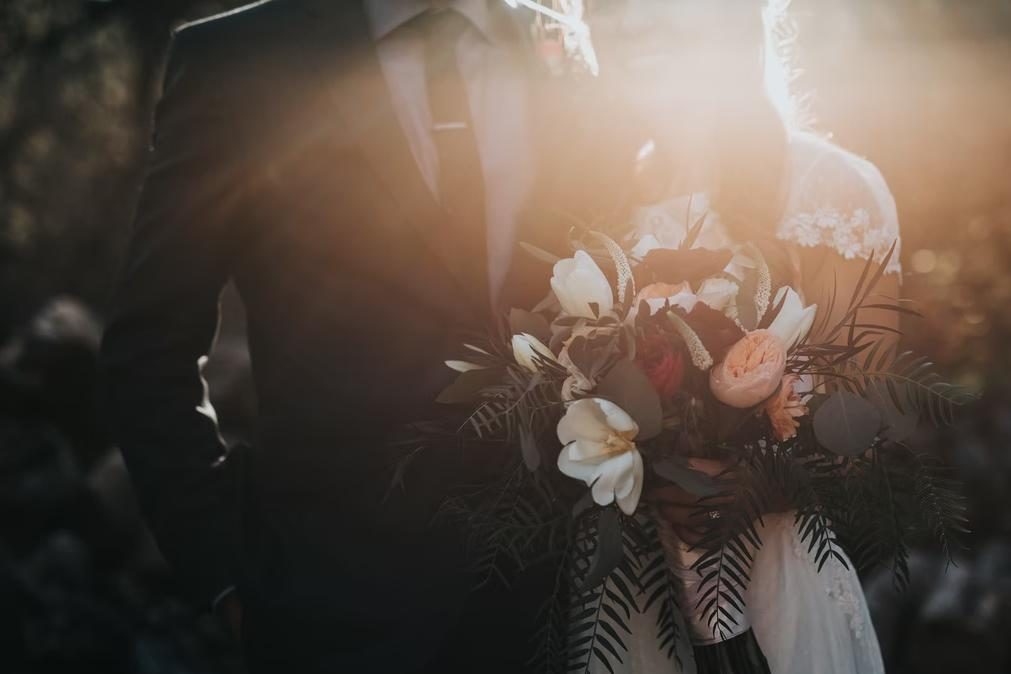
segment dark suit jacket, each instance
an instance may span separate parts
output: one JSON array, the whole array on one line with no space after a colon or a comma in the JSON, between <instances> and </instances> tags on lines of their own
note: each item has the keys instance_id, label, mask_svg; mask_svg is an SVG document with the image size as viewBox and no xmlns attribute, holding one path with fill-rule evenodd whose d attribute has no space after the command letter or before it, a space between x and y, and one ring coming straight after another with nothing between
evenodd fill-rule
<instances>
[{"instance_id":1,"label":"dark suit jacket","mask_svg":"<svg viewBox=\"0 0 1011 674\"><path fill-rule=\"evenodd\" d=\"M155 123L156 134L125 267L101 353L112 422L143 505L163 552L188 586L203 600L236 583L246 608L245 645L253 671L343 672L482 671L522 671L540 589L535 578L526 592L493 591L467 598L472 580L464 572L458 532L429 524L436 498L456 479L470 479L487 466L474 457L441 456L413 469L407 495L383 501L390 479L389 436L403 424L435 415L434 397L452 379L442 360L458 355L459 330L482 328L489 314L460 286L429 236L444 218L418 171L395 118L359 3L340 0L276 0L183 28L175 36ZM217 327L219 292L232 278L247 308L249 344L260 410L255 446L226 460L197 362L211 347ZM525 239L545 238L544 219L530 218L540 229L523 233ZM534 285L545 291L547 268ZM558 156L547 141L544 156Z\"/></svg>"}]
</instances>

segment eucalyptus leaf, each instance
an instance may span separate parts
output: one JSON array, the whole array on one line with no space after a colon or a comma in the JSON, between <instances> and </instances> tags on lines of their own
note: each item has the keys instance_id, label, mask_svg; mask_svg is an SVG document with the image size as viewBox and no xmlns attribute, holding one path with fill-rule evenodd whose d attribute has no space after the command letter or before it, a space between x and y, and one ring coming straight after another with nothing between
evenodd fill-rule
<instances>
[{"instance_id":1,"label":"eucalyptus leaf","mask_svg":"<svg viewBox=\"0 0 1011 674\"><path fill-rule=\"evenodd\" d=\"M689 467L686 461L673 458L652 463L653 470L659 476L680 487L689 493L701 497L708 497L720 493L721 487L715 478L703 472Z\"/></svg>"},{"instance_id":2,"label":"eucalyptus leaf","mask_svg":"<svg viewBox=\"0 0 1011 674\"><path fill-rule=\"evenodd\" d=\"M617 509L613 507L602 508L597 524L596 541L593 558L590 568L580 584L579 592L591 589L601 584L623 560L624 555L622 534L620 520Z\"/></svg>"},{"instance_id":3,"label":"eucalyptus leaf","mask_svg":"<svg viewBox=\"0 0 1011 674\"><path fill-rule=\"evenodd\" d=\"M886 427L884 433L887 438L896 442L901 442L912 436L919 426L919 414L915 412L916 408L905 386L897 386L895 392L890 392L886 383L881 381L873 381L867 387L867 396L877 406L883 417ZM895 395L901 405L896 405Z\"/></svg>"},{"instance_id":4,"label":"eucalyptus leaf","mask_svg":"<svg viewBox=\"0 0 1011 674\"><path fill-rule=\"evenodd\" d=\"M471 370L460 374L453 383L443 390L437 398L437 402L445 404L453 404L472 403L478 399L482 390L490 386L500 383L502 376L501 369L497 368Z\"/></svg>"},{"instance_id":5,"label":"eucalyptus leaf","mask_svg":"<svg viewBox=\"0 0 1011 674\"><path fill-rule=\"evenodd\" d=\"M597 390L599 394L615 403L633 418L639 426L638 441L650 440L662 431L662 408L658 394L641 369L631 360L624 358L616 363L598 385Z\"/></svg>"},{"instance_id":6,"label":"eucalyptus leaf","mask_svg":"<svg viewBox=\"0 0 1011 674\"><path fill-rule=\"evenodd\" d=\"M837 391L821 404L813 418L813 428L818 442L826 449L838 455L852 457L858 456L867 450L882 427L883 419L877 407L863 397L847 391Z\"/></svg>"}]
</instances>

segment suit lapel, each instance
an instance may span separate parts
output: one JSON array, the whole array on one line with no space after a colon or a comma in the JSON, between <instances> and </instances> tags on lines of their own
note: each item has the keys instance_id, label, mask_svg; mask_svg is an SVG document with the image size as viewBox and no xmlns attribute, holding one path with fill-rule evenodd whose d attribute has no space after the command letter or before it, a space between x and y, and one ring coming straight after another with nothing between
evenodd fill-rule
<instances>
[{"instance_id":1,"label":"suit lapel","mask_svg":"<svg viewBox=\"0 0 1011 674\"><path fill-rule=\"evenodd\" d=\"M324 41L324 52L331 48L333 74L324 77L330 99L344 124L343 133L358 144L371 169L380 177L391 196L401 203L409 220L425 234L430 226L442 217L442 211L421 175L393 107L388 88L379 63L361 2L339 2L332 0L310 0L303 5L313 19L312 24ZM322 64L326 68L332 64Z\"/></svg>"},{"instance_id":2,"label":"suit lapel","mask_svg":"<svg viewBox=\"0 0 1011 674\"><path fill-rule=\"evenodd\" d=\"M322 57L317 59L326 96L340 121L340 135L358 148L371 170L381 181L385 193L398 204L405 219L415 231L417 240L431 259L438 265L448 289L432 291L441 293L443 302L472 317L477 312L488 312L487 303L480 305L466 281L458 274L453 260L447 259L432 235L434 229L443 226L447 216L425 182L399 122L371 35L362 1L304 0L302 7L319 42Z\"/></svg>"},{"instance_id":3,"label":"suit lapel","mask_svg":"<svg viewBox=\"0 0 1011 674\"><path fill-rule=\"evenodd\" d=\"M319 38L321 79L343 126L341 134L356 144L392 199L399 203L404 215L430 253L440 261L458 292L457 299L472 296L468 289L461 286L458 276L452 273L452 260L446 260L436 249L431 233L446 217L423 178L396 115L371 36L362 0L348 1L324 0L302 0L299 6L304 9L310 29ZM522 13L502 12L499 19L514 23L509 27L518 37L515 47L521 50L528 76L534 142L538 180L517 227L517 239L560 253L568 227L560 222L555 198L560 179L559 164L566 151L564 144L565 79L550 79L537 59L528 24ZM500 303L523 307L537 301L547 292L550 268L514 245L512 260ZM487 311L487 307L477 307L476 311Z\"/></svg>"}]
</instances>

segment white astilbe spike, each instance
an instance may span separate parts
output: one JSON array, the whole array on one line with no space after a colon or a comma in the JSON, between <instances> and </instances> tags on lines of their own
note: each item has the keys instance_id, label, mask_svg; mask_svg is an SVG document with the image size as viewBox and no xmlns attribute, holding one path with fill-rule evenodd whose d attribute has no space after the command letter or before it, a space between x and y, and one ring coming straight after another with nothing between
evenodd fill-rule
<instances>
[{"instance_id":1,"label":"white astilbe spike","mask_svg":"<svg viewBox=\"0 0 1011 674\"><path fill-rule=\"evenodd\" d=\"M757 321L761 321L769 307L771 296L772 283L770 270L766 261L760 250L755 245L750 245L749 248L758 267L757 272L758 276L754 300L755 302Z\"/></svg>"},{"instance_id":2,"label":"white astilbe spike","mask_svg":"<svg viewBox=\"0 0 1011 674\"><path fill-rule=\"evenodd\" d=\"M627 288L631 287L631 295L634 296L636 292L632 269L627 257L620 245L607 235L593 230L592 235L604 244L605 248L610 255L617 271L617 290L619 303L625 304Z\"/></svg>"},{"instance_id":3,"label":"white astilbe spike","mask_svg":"<svg viewBox=\"0 0 1011 674\"><path fill-rule=\"evenodd\" d=\"M701 339L693 329L682 319L675 313L671 311L667 313L669 319L684 341L687 347L694 366L700 370L705 371L709 370L714 364L713 358L703 344Z\"/></svg>"}]
</instances>

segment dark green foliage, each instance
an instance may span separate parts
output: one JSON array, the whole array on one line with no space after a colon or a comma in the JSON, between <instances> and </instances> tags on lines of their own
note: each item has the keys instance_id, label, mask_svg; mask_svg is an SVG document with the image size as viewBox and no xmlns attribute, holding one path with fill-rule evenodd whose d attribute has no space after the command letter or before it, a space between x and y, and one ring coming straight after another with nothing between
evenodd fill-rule
<instances>
[{"instance_id":1,"label":"dark green foliage","mask_svg":"<svg viewBox=\"0 0 1011 674\"><path fill-rule=\"evenodd\" d=\"M683 664L676 647L680 638L681 622L680 607L677 599L676 580L671 571L664 552L658 543L654 522L650 519L647 532L654 544L646 553L640 576L640 583L645 600L642 610L647 613L654 605L658 606L657 621L657 636L659 647L666 655L668 659L676 661L679 667Z\"/></svg>"},{"instance_id":2,"label":"dark green foliage","mask_svg":"<svg viewBox=\"0 0 1011 674\"><path fill-rule=\"evenodd\" d=\"M577 530L576 540L568 560L570 577L573 583L568 620L568 651L565 655L566 670L572 672L588 672L593 661L599 662L609 671L613 672L614 665L622 662L626 650L624 637L631 634L628 622L633 612L639 612L640 577L642 546L637 526L629 519L618 515L617 511L592 509ZM624 554L615 567L597 585L587 582L598 568L601 538L598 534L601 527L611 526L618 521Z\"/></svg>"},{"instance_id":3,"label":"dark green foliage","mask_svg":"<svg viewBox=\"0 0 1011 674\"><path fill-rule=\"evenodd\" d=\"M627 358L618 361L598 384L597 392L601 397L613 401L632 417L639 426L638 441L647 440L659 434L662 428L663 414L659 397L642 370Z\"/></svg>"},{"instance_id":4,"label":"dark green foliage","mask_svg":"<svg viewBox=\"0 0 1011 674\"><path fill-rule=\"evenodd\" d=\"M832 457L811 452L798 442L740 448L742 460L734 469L732 485L716 497L720 502L721 517L712 521L700 545L705 551L694 566L703 578L699 606L717 638L734 627L733 610L741 610L754 552L761 544L762 513L794 510L800 539L819 571L831 562L848 566L850 558L860 570L884 564L892 569L897 588L908 584L908 558L911 545L930 535L941 543L949 560L960 536L966 532L965 503L956 483L936 458L915 454L903 446L879 439L867 454L857 457Z\"/></svg>"}]
</instances>

